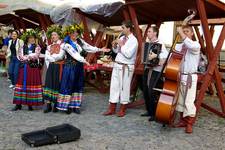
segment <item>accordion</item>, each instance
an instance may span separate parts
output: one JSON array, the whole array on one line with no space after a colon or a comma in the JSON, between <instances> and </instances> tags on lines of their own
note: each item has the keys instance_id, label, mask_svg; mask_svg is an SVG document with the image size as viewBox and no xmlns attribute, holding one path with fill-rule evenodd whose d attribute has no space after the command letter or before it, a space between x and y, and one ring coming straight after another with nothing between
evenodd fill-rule
<instances>
[{"instance_id":1,"label":"accordion","mask_svg":"<svg viewBox=\"0 0 225 150\"><path fill-rule=\"evenodd\" d=\"M157 66L159 63L159 55L161 52L161 50L162 44L158 43L151 43L147 42L145 43L144 44L142 54L142 63L151 67ZM152 51L153 53L157 54L157 57L151 60L149 60L149 55Z\"/></svg>"}]
</instances>

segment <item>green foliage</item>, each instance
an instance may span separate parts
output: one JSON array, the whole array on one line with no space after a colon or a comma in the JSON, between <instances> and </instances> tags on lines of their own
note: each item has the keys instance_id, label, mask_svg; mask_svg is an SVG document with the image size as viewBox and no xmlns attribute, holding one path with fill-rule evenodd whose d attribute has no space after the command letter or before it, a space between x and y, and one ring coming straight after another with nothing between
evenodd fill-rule
<instances>
[{"instance_id":1,"label":"green foliage","mask_svg":"<svg viewBox=\"0 0 225 150\"><path fill-rule=\"evenodd\" d=\"M70 34L75 32L76 30L78 33L79 34L81 35L83 32L84 31L83 26L82 24L78 25L79 24L72 24L74 25L67 26L63 28L63 35L64 37Z\"/></svg>"},{"instance_id":2,"label":"green foliage","mask_svg":"<svg viewBox=\"0 0 225 150\"><path fill-rule=\"evenodd\" d=\"M51 37L52 32L56 32L59 36L60 38L64 38L62 36L62 27L58 25L51 25L51 26L47 28L47 30L46 34L48 39L52 38Z\"/></svg>"},{"instance_id":3,"label":"green foliage","mask_svg":"<svg viewBox=\"0 0 225 150\"><path fill-rule=\"evenodd\" d=\"M20 37L23 41L27 41L28 38L31 37L39 38L39 29L34 29L36 30L32 29L31 29L26 31L20 36L22 37Z\"/></svg>"}]
</instances>

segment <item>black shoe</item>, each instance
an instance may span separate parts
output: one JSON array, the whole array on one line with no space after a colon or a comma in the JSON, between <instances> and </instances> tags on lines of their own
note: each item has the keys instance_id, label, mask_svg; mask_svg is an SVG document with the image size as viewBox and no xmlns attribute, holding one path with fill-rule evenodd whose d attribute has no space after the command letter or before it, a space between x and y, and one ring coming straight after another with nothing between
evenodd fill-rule
<instances>
[{"instance_id":1,"label":"black shoe","mask_svg":"<svg viewBox=\"0 0 225 150\"><path fill-rule=\"evenodd\" d=\"M30 111L34 111L33 110L32 106L28 106L28 110Z\"/></svg>"},{"instance_id":2,"label":"black shoe","mask_svg":"<svg viewBox=\"0 0 225 150\"><path fill-rule=\"evenodd\" d=\"M71 114L72 110L71 108L68 108L66 112L66 114Z\"/></svg>"},{"instance_id":3,"label":"black shoe","mask_svg":"<svg viewBox=\"0 0 225 150\"><path fill-rule=\"evenodd\" d=\"M56 113L54 112L58 112L58 109L55 107L57 107L57 103L54 103L54 105L52 111L52 112Z\"/></svg>"},{"instance_id":4,"label":"black shoe","mask_svg":"<svg viewBox=\"0 0 225 150\"><path fill-rule=\"evenodd\" d=\"M151 117L147 120L150 121L148 122L155 121L155 117L154 116L150 116Z\"/></svg>"},{"instance_id":5,"label":"black shoe","mask_svg":"<svg viewBox=\"0 0 225 150\"><path fill-rule=\"evenodd\" d=\"M141 114L142 117L146 117L150 116L148 112Z\"/></svg>"},{"instance_id":6,"label":"black shoe","mask_svg":"<svg viewBox=\"0 0 225 150\"><path fill-rule=\"evenodd\" d=\"M51 112L52 108L51 103L47 103L47 105L43 112L46 113Z\"/></svg>"},{"instance_id":7,"label":"black shoe","mask_svg":"<svg viewBox=\"0 0 225 150\"><path fill-rule=\"evenodd\" d=\"M22 105L20 105L16 104L16 106L11 110L14 111L21 110L22 109Z\"/></svg>"},{"instance_id":8,"label":"black shoe","mask_svg":"<svg viewBox=\"0 0 225 150\"><path fill-rule=\"evenodd\" d=\"M78 114L82 113L80 111L80 108L74 108L73 111L74 113Z\"/></svg>"}]
</instances>

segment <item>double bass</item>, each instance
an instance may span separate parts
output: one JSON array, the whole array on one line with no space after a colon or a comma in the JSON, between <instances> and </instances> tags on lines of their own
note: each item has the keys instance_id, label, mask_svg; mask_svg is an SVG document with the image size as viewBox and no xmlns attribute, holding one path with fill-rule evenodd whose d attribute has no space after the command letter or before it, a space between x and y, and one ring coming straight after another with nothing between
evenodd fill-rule
<instances>
[{"instance_id":1,"label":"double bass","mask_svg":"<svg viewBox=\"0 0 225 150\"><path fill-rule=\"evenodd\" d=\"M163 89L154 89L161 92L157 105L156 110L156 115L155 117L157 122L160 122L164 124L172 125L173 122L175 117L175 110L178 98L179 82L179 78L180 68L183 58L185 54L185 49L180 52L174 50L174 48L179 38L179 35L177 34L165 63L163 67L162 73L164 70L165 83L164 81ZM190 15L184 19L182 25L186 25L191 19L193 19L196 14L196 12L192 10L188 10L188 11Z\"/></svg>"}]
</instances>

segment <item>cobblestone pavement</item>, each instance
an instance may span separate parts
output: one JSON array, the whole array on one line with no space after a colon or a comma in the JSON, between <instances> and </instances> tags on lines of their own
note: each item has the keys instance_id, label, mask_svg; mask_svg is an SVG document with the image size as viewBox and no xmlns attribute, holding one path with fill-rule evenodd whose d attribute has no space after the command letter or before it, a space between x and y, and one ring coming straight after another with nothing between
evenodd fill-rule
<instances>
[{"instance_id":1,"label":"cobblestone pavement","mask_svg":"<svg viewBox=\"0 0 225 150\"><path fill-rule=\"evenodd\" d=\"M0 77L0 150L22 150L26 149L49 150L127 150L153 150L157 149L164 150L225 150L225 120L202 109L198 118L197 122L194 127L194 133L190 135L184 133L183 129L167 128L169 127L163 128L161 124L155 122L149 123L146 118L140 117L140 114L144 112L144 108L142 107L128 110L127 115L123 118L119 118L115 116L104 117L101 114L107 107L108 94L101 94L90 87L86 87L85 89L83 105L81 115L74 114L68 115L61 113L53 113L43 114L42 110L38 108L32 112L28 111L26 107L23 107L23 110L15 112L10 111L13 106L12 101L13 91L8 89L9 84L6 80L6 78ZM36 148L32 148L24 143L21 139L21 134L28 132L46 128L46 127L58 125L63 123L69 123L81 129L81 139L77 141L68 143L48 145ZM218 105L215 97L207 98L207 101L213 105Z\"/></svg>"}]
</instances>

